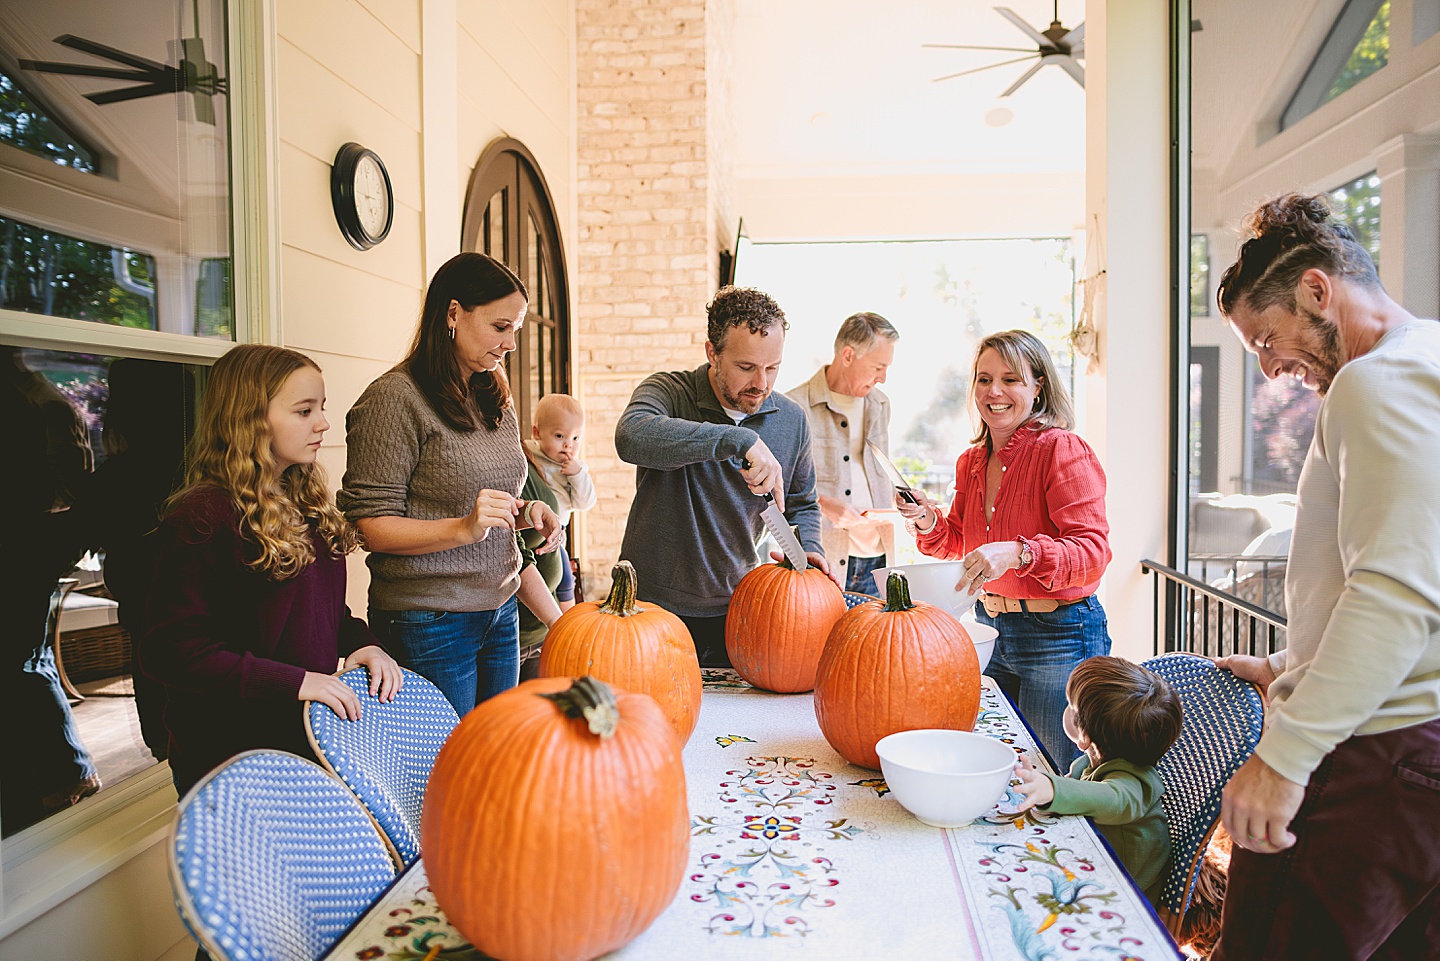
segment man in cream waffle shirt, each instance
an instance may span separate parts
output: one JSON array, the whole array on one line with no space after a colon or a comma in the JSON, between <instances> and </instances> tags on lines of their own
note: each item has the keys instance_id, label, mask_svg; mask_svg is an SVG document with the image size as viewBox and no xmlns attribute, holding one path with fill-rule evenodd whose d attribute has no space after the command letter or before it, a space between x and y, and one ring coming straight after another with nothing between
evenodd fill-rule
<instances>
[{"instance_id":1,"label":"man in cream waffle shirt","mask_svg":"<svg viewBox=\"0 0 1440 961\"><path fill-rule=\"evenodd\" d=\"M1265 659L1238 655L1220 659L1221 666L1268 689L1270 708L1260 746L1226 786L1221 816L1235 843L1217 959L1324 958L1440 958L1440 421L1440 323L1415 318L1384 292L1369 254L1331 214L1324 197L1289 194L1267 202L1247 218L1237 262L1225 272L1217 294L1221 313L1269 378L1292 375L1323 395L1313 439L1298 484L1298 509L1286 574L1287 648Z\"/></svg>"}]
</instances>

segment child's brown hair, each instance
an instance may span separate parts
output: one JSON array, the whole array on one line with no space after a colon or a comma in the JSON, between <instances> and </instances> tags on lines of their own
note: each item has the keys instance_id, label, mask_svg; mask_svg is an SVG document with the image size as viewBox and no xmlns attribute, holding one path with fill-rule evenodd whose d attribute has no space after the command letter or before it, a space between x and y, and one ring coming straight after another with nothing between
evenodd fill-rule
<instances>
[{"instance_id":1,"label":"child's brown hair","mask_svg":"<svg viewBox=\"0 0 1440 961\"><path fill-rule=\"evenodd\" d=\"M1104 760L1122 759L1141 767L1152 767L1180 735L1182 724L1182 709L1178 696L1165 680L1142 666L1118 657L1096 656L1082 661L1072 672L1067 685L1067 695L1076 712L1076 723L1095 745Z\"/></svg>"}]
</instances>

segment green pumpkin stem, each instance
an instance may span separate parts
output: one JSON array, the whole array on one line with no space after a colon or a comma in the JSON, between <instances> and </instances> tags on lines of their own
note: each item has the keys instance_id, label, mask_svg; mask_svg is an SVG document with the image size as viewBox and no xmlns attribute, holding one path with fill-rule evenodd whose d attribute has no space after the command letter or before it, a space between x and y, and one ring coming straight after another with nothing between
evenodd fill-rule
<instances>
[{"instance_id":1,"label":"green pumpkin stem","mask_svg":"<svg viewBox=\"0 0 1440 961\"><path fill-rule=\"evenodd\" d=\"M612 585L606 601L600 608L601 612L623 617L632 616L640 612L636 605L638 582L634 567L628 560L619 560L612 570Z\"/></svg>"},{"instance_id":2,"label":"green pumpkin stem","mask_svg":"<svg viewBox=\"0 0 1440 961\"><path fill-rule=\"evenodd\" d=\"M616 700L612 689L602 681L589 676L584 676L575 680L569 689L557 692L539 695L551 700L570 718L584 718L587 722L590 732L604 739L613 735L618 724L619 714Z\"/></svg>"},{"instance_id":3,"label":"green pumpkin stem","mask_svg":"<svg viewBox=\"0 0 1440 961\"><path fill-rule=\"evenodd\" d=\"M888 575L886 587L886 603L883 610L887 612L896 612L910 610L917 606L911 599L908 583L904 575L899 572L893 571Z\"/></svg>"}]
</instances>

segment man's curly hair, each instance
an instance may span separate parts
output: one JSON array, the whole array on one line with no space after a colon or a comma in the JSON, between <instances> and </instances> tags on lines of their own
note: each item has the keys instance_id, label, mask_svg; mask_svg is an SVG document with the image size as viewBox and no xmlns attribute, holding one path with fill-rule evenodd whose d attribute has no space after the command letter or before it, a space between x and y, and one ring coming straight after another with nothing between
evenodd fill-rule
<instances>
[{"instance_id":1,"label":"man's curly hair","mask_svg":"<svg viewBox=\"0 0 1440 961\"><path fill-rule=\"evenodd\" d=\"M719 289L711 303L707 305L707 337L717 352L723 351L725 341L731 328L745 324L751 333L768 334L771 328L778 324L782 333L788 329L788 323L782 310L773 298L757 288L726 286Z\"/></svg>"}]
</instances>

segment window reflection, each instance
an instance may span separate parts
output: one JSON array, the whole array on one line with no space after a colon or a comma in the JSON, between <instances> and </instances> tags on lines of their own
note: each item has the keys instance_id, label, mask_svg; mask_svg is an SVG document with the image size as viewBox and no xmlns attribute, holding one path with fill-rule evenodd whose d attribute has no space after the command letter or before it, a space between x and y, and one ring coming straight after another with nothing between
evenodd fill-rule
<instances>
[{"instance_id":1,"label":"window reflection","mask_svg":"<svg viewBox=\"0 0 1440 961\"><path fill-rule=\"evenodd\" d=\"M7 836L165 757L165 737L155 688L132 671L132 644L149 569L146 535L156 526L161 506L182 476L184 451L204 368L169 362L1 346L0 443L8 461L0 507L10 574L0 580L0 637L5 638L3 717L7 730L26 734L25 764L8 765L0 776L0 827Z\"/></svg>"}]
</instances>

